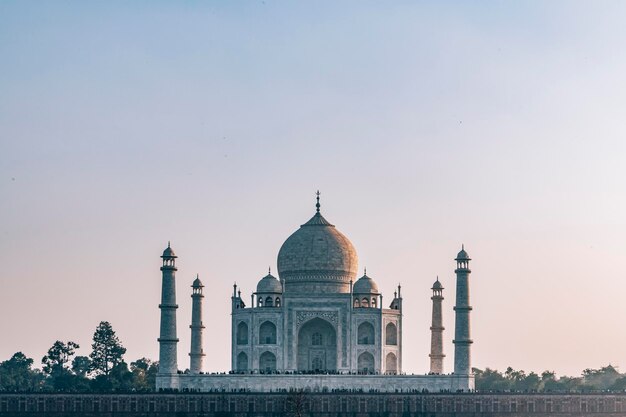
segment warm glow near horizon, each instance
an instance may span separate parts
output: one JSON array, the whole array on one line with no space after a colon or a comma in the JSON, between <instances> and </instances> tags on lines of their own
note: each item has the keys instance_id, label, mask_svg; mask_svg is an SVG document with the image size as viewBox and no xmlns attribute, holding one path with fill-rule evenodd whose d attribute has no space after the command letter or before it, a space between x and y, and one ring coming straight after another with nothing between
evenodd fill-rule
<instances>
[{"instance_id":1,"label":"warm glow near horizon","mask_svg":"<svg viewBox=\"0 0 626 417\"><path fill-rule=\"evenodd\" d=\"M236 280L246 301L269 266L275 271L279 246L315 212L315 190L321 190L322 214L353 242L359 257L359 268L376 280L388 305L399 282L404 299L403 372L427 373L428 367L431 286L437 275L444 285L445 371L452 371L454 318L454 258L463 243L471 257L473 366L578 375L582 370L611 364L626 372L626 273L626 47L626 2L298 2L256 2L0 2L0 310L0 362L21 350L37 363L56 339L79 342L81 355L88 354L94 329L101 320L109 320L127 349L127 362L143 356L158 359L160 256L169 239L179 258L177 275L179 368L189 367L190 285L198 272L205 285L206 371L230 369L230 297Z\"/></svg>"}]
</instances>

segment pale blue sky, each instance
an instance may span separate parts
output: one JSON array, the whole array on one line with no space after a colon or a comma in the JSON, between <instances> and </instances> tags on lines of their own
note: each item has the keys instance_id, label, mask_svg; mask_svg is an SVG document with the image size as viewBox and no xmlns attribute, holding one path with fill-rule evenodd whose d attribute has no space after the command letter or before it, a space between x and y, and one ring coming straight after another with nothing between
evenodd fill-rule
<instances>
[{"instance_id":1,"label":"pale blue sky","mask_svg":"<svg viewBox=\"0 0 626 417\"><path fill-rule=\"evenodd\" d=\"M57 338L76 340L88 354L91 335L100 320L110 320L128 349L128 359L157 356L160 253L170 239L178 255L180 367L188 366L190 303L188 288L196 272L210 289L204 318L219 336L230 334L229 300L233 281L239 282L246 297L274 261L283 240L314 213L314 190L322 190L322 213L355 243L361 262L389 298L396 283L403 282L405 301L404 368L410 372L427 372L430 316L430 287L437 273L445 286L446 369L451 371L454 287L453 258L463 241L474 259L472 281L474 365L576 374L584 368L613 364L626 369L624 320L626 316L626 47L626 3L614 1L442 2L262 2L50 2L4 1L0 3L0 255L0 278L0 361L19 349L38 360ZM208 371L229 368L229 338L209 346L217 337L207 337Z\"/></svg>"}]
</instances>

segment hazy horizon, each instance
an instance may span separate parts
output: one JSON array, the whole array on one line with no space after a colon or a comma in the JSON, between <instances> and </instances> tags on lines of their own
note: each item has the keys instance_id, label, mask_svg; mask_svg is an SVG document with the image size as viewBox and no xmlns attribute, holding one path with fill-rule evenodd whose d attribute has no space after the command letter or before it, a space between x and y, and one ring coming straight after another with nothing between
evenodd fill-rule
<instances>
[{"instance_id":1,"label":"hazy horizon","mask_svg":"<svg viewBox=\"0 0 626 417\"><path fill-rule=\"evenodd\" d=\"M264 2L50 2L7 1L0 3L0 220L0 315L0 361L21 350L37 363L56 339L79 342L79 355L88 355L93 332L100 320L110 321L127 350L127 362L144 356L158 360L160 256L169 239L179 258L177 272L179 368L188 368L191 283L198 272L206 287L204 320L207 324L205 371L227 371L230 367L230 297L236 280L246 301L269 266L275 271L278 251L283 241L315 212L315 190L321 190L322 214L352 241L359 256L359 268L377 281L387 306L399 282L403 292L403 372L428 372L431 285L438 275L444 286L445 372L452 372L454 319L454 258L463 243L473 260L471 282L473 366L578 375L585 369L611 364L626 372L625 294L626 228L626 27L624 2L348 2Z\"/></svg>"}]
</instances>

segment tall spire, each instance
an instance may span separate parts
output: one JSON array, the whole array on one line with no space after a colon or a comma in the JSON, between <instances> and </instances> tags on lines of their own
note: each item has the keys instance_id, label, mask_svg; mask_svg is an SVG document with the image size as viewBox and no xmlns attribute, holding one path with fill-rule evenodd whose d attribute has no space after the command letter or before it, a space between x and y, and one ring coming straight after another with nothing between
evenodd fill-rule
<instances>
[{"instance_id":1,"label":"tall spire","mask_svg":"<svg viewBox=\"0 0 626 417\"><path fill-rule=\"evenodd\" d=\"M159 370L156 384L157 388L177 388L170 375L176 375L178 371L177 360L177 344L179 340L177 336L176 315L176 311L178 307L176 303L175 278L175 274L177 270L175 263L176 256L168 241L168 248L165 249L162 256L163 264L161 268L162 274L161 302L159 306L161 313L159 344Z\"/></svg>"},{"instance_id":2,"label":"tall spire","mask_svg":"<svg viewBox=\"0 0 626 417\"><path fill-rule=\"evenodd\" d=\"M430 359L430 373L435 374L443 374L443 361L445 356L443 353L443 334L444 328L442 324L442 302L444 298L442 294L443 288L437 276L437 279L432 287L433 294L431 298L432 302L432 323L430 328L431 332L431 350L429 355Z\"/></svg>"},{"instance_id":3,"label":"tall spire","mask_svg":"<svg viewBox=\"0 0 626 417\"><path fill-rule=\"evenodd\" d=\"M316 195L316 201L317 199L316 206L316 212L319 213L320 213L320 192L321 191L317 190Z\"/></svg>"},{"instance_id":4,"label":"tall spire","mask_svg":"<svg viewBox=\"0 0 626 417\"><path fill-rule=\"evenodd\" d=\"M199 274L197 274L196 278L192 285L192 313L190 329L191 329L191 342L189 355L190 357L190 364L189 369L192 374L198 374L202 371L203 365L203 359L205 355L203 351L203 331L205 327L203 324L202 315L203 286L199 279Z\"/></svg>"},{"instance_id":5,"label":"tall spire","mask_svg":"<svg viewBox=\"0 0 626 417\"><path fill-rule=\"evenodd\" d=\"M457 266L455 270L456 278L456 304L454 308L455 314L455 336L453 341L455 349L454 352L454 374L468 377L472 375L471 358L471 346L473 342L471 338L470 315L472 308L470 304L470 296L469 279L471 272L469 268L469 263L471 259L462 244L462 249L455 258ZM473 379L469 378L458 388L466 389L473 389Z\"/></svg>"}]
</instances>

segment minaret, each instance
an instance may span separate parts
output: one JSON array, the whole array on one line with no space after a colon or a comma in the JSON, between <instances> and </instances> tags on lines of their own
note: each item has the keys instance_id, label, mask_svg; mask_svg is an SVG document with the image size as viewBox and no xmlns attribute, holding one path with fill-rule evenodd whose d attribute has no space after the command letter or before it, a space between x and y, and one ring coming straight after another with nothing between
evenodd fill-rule
<instances>
[{"instance_id":1,"label":"minaret","mask_svg":"<svg viewBox=\"0 0 626 417\"><path fill-rule=\"evenodd\" d=\"M178 307L176 303L175 278L175 273L177 269L175 265L175 259L177 258L168 241L168 246L164 251L162 256L163 264L161 268L162 274L162 292L161 303L159 307L161 311L161 315L159 345L159 374L177 374L178 370L177 361L177 344L179 340L177 337L176 320L176 311Z\"/></svg>"},{"instance_id":2,"label":"minaret","mask_svg":"<svg viewBox=\"0 0 626 417\"><path fill-rule=\"evenodd\" d=\"M471 272L469 265L470 258L463 246L455 260L457 263L457 267L455 271L457 278L455 316L455 338L453 342L455 346L454 361L454 371L455 375L470 375L472 370L471 365L471 345L473 342L470 337L470 313L472 309L470 305L469 286L469 276Z\"/></svg>"},{"instance_id":3,"label":"minaret","mask_svg":"<svg viewBox=\"0 0 626 417\"><path fill-rule=\"evenodd\" d=\"M437 374L443 374L443 360L445 356L443 353L443 332L444 328L442 324L442 302L444 298L442 294L444 289L437 276L437 279L432 288L433 294L431 298L433 302L432 307L432 324L430 328L431 332L431 353L429 354L430 360L430 373Z\"/></svg>"},{"instance_id":4,"label":"minaret","mask_svg":"<svg viewBox=\"0 0 626 417\"><path fill-rule=\"evenodd\" d=\"M191 346L189 355L190 357L190 372L193 374L197 374L201 372L203 367L203 359L205 355L203 352L203 330L205 327L202 321L202 315L203 285L198 276L197 276L192 285L192 318L190 327L191 331Z\"/></svg>"}]
</instances>

